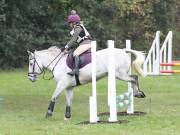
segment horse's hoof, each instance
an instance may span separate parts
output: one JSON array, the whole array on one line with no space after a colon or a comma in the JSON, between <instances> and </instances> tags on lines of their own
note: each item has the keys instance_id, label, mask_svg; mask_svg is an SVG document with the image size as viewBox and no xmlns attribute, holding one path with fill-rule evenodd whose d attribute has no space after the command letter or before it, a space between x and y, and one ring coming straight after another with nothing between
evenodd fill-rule
<instances>
[{"instance_id":1,"label":"horse's hoof","mask_svg":"<svg viewBox=\"0 0 180 135\"><path fill-rule=\"evenodd\" d=\"M70 106L66 106L66 109L65 116L67 119L71 118L71 107Z\"/></svg>"},{"instance_id":2,"label":"horse's hoof","mask_svg":"<svg viewBox=\"0 0 180 135\"><path fill-rule=\"evenodd\" d=\"M140 91L134 95L134 97L141 98L145 98L146 96L143 91Z\"/></svg>"},{"instance_id":3,"label":"horse's hoof","mask_svg":"<svg viewBox=\"0 0 180 135\"><path fill-rule=\"evenodd\" d=\"M66 112L65 117L66 118L68 119L71 118L71 113L70 112Z\"/></svg>"},{"instance_id":4,"label":"horse's hoof","mask_svg":"<svg viewBox=\"0 0 180 135\"><path fill-rule=\"evenodd\" d=\"M52 116L52 111L48 110L45 117L48 118Z\"/></svg>"},{"instance_id":5,"label":"horse's hoof","mask_svg":"<svg viewBox=\"0 0 180 135\"><path fill-rule=\"evenodd\" d=\"M69 121L70 119L71 118L64 117L65 122L66 121Z\"/></svg>"}]
</instances>

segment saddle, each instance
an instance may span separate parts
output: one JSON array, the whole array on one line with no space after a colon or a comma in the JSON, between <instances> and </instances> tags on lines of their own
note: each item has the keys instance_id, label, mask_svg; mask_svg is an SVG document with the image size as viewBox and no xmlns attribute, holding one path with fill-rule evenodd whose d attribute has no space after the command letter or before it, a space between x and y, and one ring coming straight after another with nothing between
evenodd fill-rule
<instances>
[{"instance_id":1,"label":"saddle","mask_svg":"<svg viewBox=\"0 0 180 135\"><path fill-rule=\"evenodd\" d=\"M91 63L91 50L90 49L80 55L79 58L80 58L79 69L83 68L85 66L90 63ZM69 53L66 59L66 63L69 68L73 70L75 67L75 60L73 56L73 51L69 52ZM79 76L77 75L75 75L76 83L77 86L80 85Z\"/></svg>"},{"instance_id":2,"label":"saddle","mask_svg":"<svg viewBox=\"0 0 180 135\"><path fill-rule=\"evenodd\" d=\"M90 49L80 55L79 57L80 59L80 63L79 67L81 67L79 69L83 68L85 66L90 63L91 63L91 50ZM70 52L69 53L67 57L66 62L66 63L69 68L73 70L75 67L75 63L73 55L73 51L72 51Z\"/></svg>"}]
</instances>

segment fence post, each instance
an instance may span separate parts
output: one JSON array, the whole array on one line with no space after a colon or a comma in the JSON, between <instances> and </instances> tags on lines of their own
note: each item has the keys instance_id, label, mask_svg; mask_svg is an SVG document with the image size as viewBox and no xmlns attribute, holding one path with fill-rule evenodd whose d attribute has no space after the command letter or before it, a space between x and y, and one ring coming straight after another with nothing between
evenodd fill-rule
<instances>
[{"instance_id":1,"label":"fence post","mask_svg":"<svg viewBox=\"0 0 180 135\"><path fill-rule=\"evenodd\" d=\"M133 114L134 112L134 101L133 90L130 82L128 82L128 92L131 93L130 98L130 104L127 109L127 113L129 114ZM129 49L131 49L131 41L130 40L126 40L126 47L127 51ZM130 66L129 75L133 74L132 73L131 68ZM131 55L129 52L130 60L130 64L131 62Z\"/></svg>"},{"instance_id":2,"label":"fence post","mask_svg":"<svg viewBox=\"0 0 180 135\"><path fill-rule=\"evenodd\" d=\"M110 113L109 122L116 122L117 120L117 115L116 100L116 86L115 71L115 62L114 58L115 60L114 53L114 41L112 40L108 40L107 45L108 43L108 104L110 108Z\"/></svg>"},{"instance_id":3,"label":"fence post","mask_svg":"<svg viewBox=\"0 0 180 135\"><path fill-rule=\"evenodd\" d=\"M96 41L92 41L91 44L91 50L92 54L91 52L92 62L92 95L89 99L90 113L90 123L95 123L99 121L99 119L97 115L97 102L96 87Z\"/></svg>"}]
</instances>

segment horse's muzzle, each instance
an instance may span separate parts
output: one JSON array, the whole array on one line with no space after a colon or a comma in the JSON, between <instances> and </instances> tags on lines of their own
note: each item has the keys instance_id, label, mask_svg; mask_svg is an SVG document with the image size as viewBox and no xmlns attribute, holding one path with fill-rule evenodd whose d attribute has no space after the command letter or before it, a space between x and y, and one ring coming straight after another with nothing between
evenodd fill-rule
<instances>
[{"instance_id":1,"label":"horse's muzzle","mask_svg":"<svg viewBox=\"0 0 180 135\"><path fill-rule=\"evenodd\" d=\"M28 72L28 79L33 82L35 82L37 79L37 75L33 74L29 74Z\"/></svg>"}]
</instances>

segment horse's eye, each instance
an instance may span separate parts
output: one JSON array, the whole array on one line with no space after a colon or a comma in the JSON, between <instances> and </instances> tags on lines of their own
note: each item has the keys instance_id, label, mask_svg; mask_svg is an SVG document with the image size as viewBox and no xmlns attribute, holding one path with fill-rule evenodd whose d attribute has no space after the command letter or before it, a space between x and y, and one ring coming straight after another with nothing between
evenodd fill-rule
<instances>
[{"instance_id":1,"label":"horse's eye","mask_svg":"<svg viewBox=\"0 0 180 135\"><path fill-rule=\"evenodd\" d=\"M30 66L34 65L32 64L34 63L30 63Z\"/></svg>"}]
</instances>

